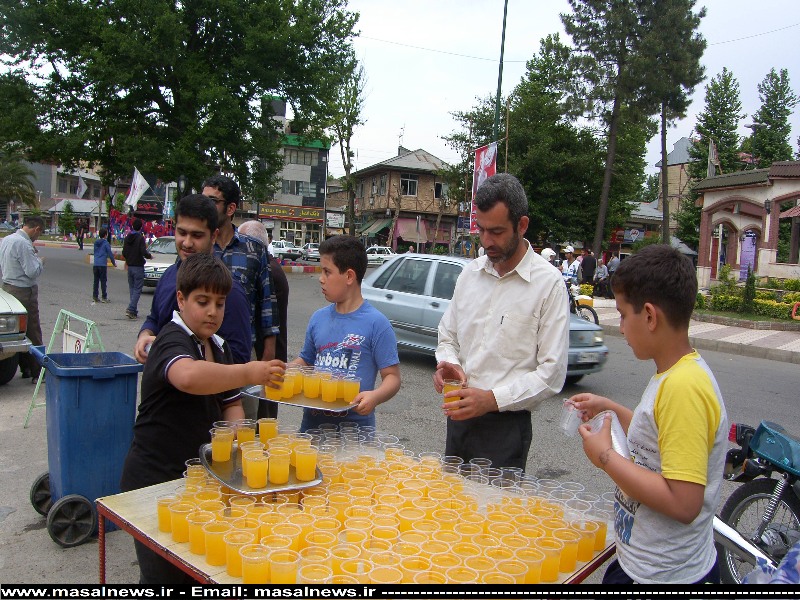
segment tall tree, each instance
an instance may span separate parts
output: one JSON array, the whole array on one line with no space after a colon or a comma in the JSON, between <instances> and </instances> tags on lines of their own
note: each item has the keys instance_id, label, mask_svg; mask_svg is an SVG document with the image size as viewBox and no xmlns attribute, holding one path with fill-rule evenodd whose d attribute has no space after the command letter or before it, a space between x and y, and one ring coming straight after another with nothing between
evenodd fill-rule
<instances>
[{"instance_id":1,"label":"tall tree","mask_svg":"<svg viewBox=\"0 0 800 600\"><path fill-rule=\"evenodd\" d=\"M22 154L17 151L3 149L0 153L0 199L4 200L8 208L6 217L10 220L10 201L21 202L31 208L37 208L37 201L33 179L36 174L24 163Z\"/></svg>"},{"instance_id":2,"label":"tall tree","mask_svg":"<svg viewBox=\"0 0 800 600\"><path fill-rule=\"evenodd\" d=\"M339 144L342 162L345 173L344 182L348 197L347 214L350 235L355 236L355 181L352 175L354 153L351 148L351 141L356 127L364 124L362 117L363 107L365 99L364 94L366 82L366 76L363 65L353 59L348 76L345 80L331 110L332 114L332 120L331 129L334 135L334 142Z\"/></svg>"},{"instance_id":3,"label":"tall tree","mask_svg":"<svg viewBox=\"0 0 800 600\"><path fill-rule=\"evenodd\" d=\"M670 210L668 189L667 128L675 119L683 117L689 105L689 97L704 77L704 68L700 62L707 43L697 31L701 20L705 15L705 9L693 13L696 0L660 0L656 2L643 2L643 13L647 29L642 39L640 60L651 65L646 71L650 75L646 83L647 88L651 90L659 106L661 121L661 175L663 204L662 217L662 243L670 243Z\"/></svg>"},{"instance_id":4,"label":"tall tree","mask_svg":"<svg viewBox=\"0 0 800 600\"><path fill-rule=\"evenodd\" d=\"M689 147L690 162L688 168L691 180L698 181L707 177L709 142L713 141L717 151L721 172L727 173L741 169L739 154L742 142L737 132L741 120L746 116L743 112L739 92L739 83L728 69L724 67L722 72L713 77L706 88L704 109L698 114L693 143ZM696 206L697 194L691 191L689 196L682 202L677 217L677 235L682 241L696 249L699 243L699 227L702 207Z\"/></svg>"},{"instance_id":5,"label":"tall tree","mask_svg":"<svg viewBox=\"0 0 800 600\"><path fill-rule=\"evenodd\" d=\"M280 165L277 153L281 139L261 126L261 98L274 94L287 99L300 123L326 123L325 107L340 87L351 50L350 40L358 16L346 10L346 0L195 0L191 2L167 2L163 0L133 0L70 2L43 2L35 0L0 0L0 53L12 58L5 62L25 75L39 123L46 123L27 141L33 154L74 166L81 159L104 166L106 180L130 175L133 166L169 181L184 173L193 187L215 169L234 175L245 188L271 180Z\"/></svg>"},{"instance_id":6,"label":"tall tree","mask_svg":"<svg viewBox=\"0 0 800 600\"><path fill-rule=\"evenodd\" d=\"M792 91L787 70L783 68L779 73L773 68L758 86L759 98L761 102L761 106L753 116L755 123L751 143L751 150L755 158L756 165L760 168L768 168L774 161L792 160L792 150L790 142L791 126L789 122L789 118L798 102L798 96Z\"/></svg>"},{"instance_id":7,"label":"tall tree","mask_svg":"<svg viewBox=\"0 0 800 600\"><path fill-rule=\"evenodd\" d=\"M63 235L67 236L76 231L76 217L73 205L70 201L66 201L63 207L63 211L59 218L59 227Z\"/></svg>"},{"instance_id":8,"label":"tall tree","mask_svg":"<svg viewBox=\"0 0 800 600\"><path fill-rule=\"evenodd\" d=\"M607 124L605 167L593 243L594 253L599 254L604 234L609 204L619 128L623 107L629 111L642 110L647 114L654 113L652 96L646 88L649 64L643 57L641 45L649 24L644 18L642 7L649 3L630 0L569 0L573 13L561 15L562 21L573 42L575 63L578 75L578 85L574 97L582 102L584 110L592 116L601 117Z\"/></svg>"}]
</instances>

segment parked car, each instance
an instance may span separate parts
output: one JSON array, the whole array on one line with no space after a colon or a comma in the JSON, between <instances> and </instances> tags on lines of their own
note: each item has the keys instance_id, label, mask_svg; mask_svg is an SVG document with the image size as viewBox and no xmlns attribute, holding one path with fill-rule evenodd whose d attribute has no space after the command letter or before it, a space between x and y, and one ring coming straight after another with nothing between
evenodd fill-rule
<instances>
[{"instance_id":1,"label":"parked car","mask_svg":"<svg viewBox=\"0 0 800 600\"><path fill-rule=\"evenodd\" d=\"M299 248L289 241L281 240L273 241L273 256L278 259L296 260L301 257L301 248Z\"/></svg>"},{"instance_id":2,"label":"parked car","mask_svg":"<svg viewBox=\"0 0 800 600\"><path fill-rule=\"evenodd\" d=\"M366 276L362 284L362 295L389 319L395 332L399 347L434 355L438 340L437 329L442 316L450 303L458 276L470 260L459 257L434 255L403 254L395 256ZM604 344L603 329L570 313L570 324L567 383L575 383L587 374L600 371L608 358L608 349Z\"/></svg>"},{"instance_id":3,"label":"parked car","mask_svg":"<svg viewBox=\"0 0 800 600\"><path fill-rule=\"evenodd\" d=\"M175 263L178 257L174 236L162 236L153 240L148 246L148 250L152 255L152 259L147 259L144 269L144 287L155 287L168 267Z\"/></svg>"},{"instance_id":4,"label":"parked car","mask_svg":"<svg viewBox=\"0 0 800 600\"><path fill-rule=\"evenodd\" d=\"M25 334L27 326L27 310L17 299L0 288L0 385L4 385L13 379L16 374L18 367L19 353L28 353L31 343Z\"/></svg>"},{"instance_id":5,"label":"parked car","mask_svg":"<svg viewBox=\"0 0 800 600\"><path fill-rule=\"evenodd\" d=\"M382 264L395 255L395 253L390 247L380 246L372 246L366 249L368 260L368 265L373 266Z\"/></svg>"},{"instance_id":6,"label":"parked car","mask_svg":"<svg viewBox=\"0 0 800 600\"><path fill-rule=\"evenodd\" d=\"M305 260L313 260L320 261L319 248L319 243L307 243L300 249L301 255L299 256Z\"/></svg>"}]
</instances>

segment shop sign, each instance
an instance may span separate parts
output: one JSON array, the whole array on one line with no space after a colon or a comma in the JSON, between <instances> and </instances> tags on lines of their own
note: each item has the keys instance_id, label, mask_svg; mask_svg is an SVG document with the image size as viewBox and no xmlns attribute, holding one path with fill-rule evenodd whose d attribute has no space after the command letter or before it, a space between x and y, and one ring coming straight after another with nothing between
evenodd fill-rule
<instances>
[{"instance_id":1,"label":"shop sign","mask_svg":"<svg viewBox=\"0 0 800 600\"><path fill-rule=\"evenodd\" d=\"M344 213L334 212L329 211L327 214L327 227L332 228L343 228L345 221L345 217Z\"/></svg>"},{"instance_id":2,"label":"shop sign","mask_svg":"<svg viewBox=\"0 0 800 600\"><path fill-rule=\"evenodd\" d=\"M315 222L321 223L323 220L323 215L324 209L321 208L285 205L265 204L261 204L259 218L262 219L275 219L279 220Z\"/></svg>"}]
</instances>

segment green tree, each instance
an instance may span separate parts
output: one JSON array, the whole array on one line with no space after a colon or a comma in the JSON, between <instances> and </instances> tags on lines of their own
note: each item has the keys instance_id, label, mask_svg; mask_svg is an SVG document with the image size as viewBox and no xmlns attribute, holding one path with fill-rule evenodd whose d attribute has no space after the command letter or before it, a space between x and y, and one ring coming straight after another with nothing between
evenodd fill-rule
<instances>
[{"instance_id":1,"label":"green tree","mask_svg":"<svg viewBox=\"0 0 800 600\"><path fill-rule=\"evenodd\" d=\"M757 168L768 168L774 161L792 160L792 149L790 143L791 126L789 120L794 108L798 103L798 96L792 91L787 70L783 69L778 73L773 67L758 87L761 104L760 108L753 116L756 125L751 136L751 151L754 155Z\"/></svg>"},{"instance_id":2,"label":"green tree","mask_svg":"<svg viewBox=\"0 0 800 600\"><path fill-rule=\"evenodd\" d=\"M739 95L739 84L731 72L724 68L722 72L715 76L706 87L704 110L698 114L695 129L697 136L689 148L690 161L688 169L691 179L698 182L708 176L709 141L713 140L722 173L728 173L741 169L741 162L738 154L741 147L741 141L737 131L741 120L745 117ZM676 234L685 243L697 250L699 243L699 230L702 207L697 205L697 194L692 190L682 202L676 216L677 226Z\"/></svg>"},{"instance_id":3,"label":"green tree","mask_svg":"<svg viewBox=\"0 0 800 600\"><path fill-rule=\"evenodd\" d=\"M700 62L707 43L697 31L701 20L705 15L705 9L693 13L696 0L659 0L658 2L642 3L647 30L641 42L642 53L641 60L651 64L646 85L658 103L661 117L661 175L663 204L662 229L662 242L670 244L670 224L667 167L667 130L670 123L684 116L689 104L689 97L704 77L704 68Z\"/></svg>"},{"instance_id":4,"label":"green tree","mask_svg":"<svg viewBox=\"0 0 800 600\"><path fill-rule=\"evenodd\" d=\"M351 141L356 127L364 124L362 117L364 101L364 90L366 83L366 75L362 64L358 63L354 59L351 64L350 71L331 110L333 114L331 128L334 135L334 142L339 144L342 162L345 171L344 184L348 195L347 214L350 235L355 236L355 181L352 175L354 153L351 148Z\"/></svg>"},{"instance_id":5,"label":"green tree","mask_svg":"<svg viewBox=\"0 0 800 600\"><path fill-rule=\"evenodd\" d=\"M25 75L31 93L26 97L42 126L34 135L25 128L12 138L28 145L36 159L55 159L73 167L80 159L104 166L106 182L131 173L133 166L169 181L185 173L191 187L199 187L201 180L216 169L232 175L247 189L270 182L281 165L277 154L281 138L275 134L276 121L262 114L262 97L273 95L285 97L299 123L312 132L328 123L328 99L336 95L345 74L357 15L346 11L346 0L197 0L177 3L160 0L118 0L114 2L43 2L35 0L0 0L0 52L11 58L5 62ZM19 80L1 82L15 86L0 93L0 98L19 90Z\"/></svg>"},{"instance_id":6,"label":"green tree","mask_svg":"<svg viewBox=\"0 0 800 600\"><path fill-rule=\"evenodd\" d=\"M658 199L659 195L659 174L655 173L646 175L644 183L641 189L639 202L650 203Z\"/></svg>"},{"instance_id":7,"label":"green tree","mask_svg":"<svg viewBox=\"0 0 800 600\"><path fill-rule=\"evenodd\" d=\"M595 253L599 254L605 232L620 125L623 108L630 112L640 110L647 114L654 112L652 95L646 88L651 65L643 53L642 40L651 25L645 18L642 8L649 3L638 3L628 0L569 0L573 13L560 15L566 31L572 38L574 49L573 58L577 76L573 97L588 115L602 118L607 127L605 168L599 199L593 246Z\"/></svg>"},{"instance_id":8,"label":"green tree","mask_svg":"<svg viewBox=\"0 0 800 600\"><path fill-rule=\"evenodd\" d=\"M34 185L32 181L35 173L24 163L22 154L16 151L7 149L0 152L0 199L4 200L8 206L7 217L10 221L10 201L21 202L31 208L37 208L37 200Z\"/></svg>"},{"instance_id":9,"label":"green tree","mask_svg":"<svg viewBox=\"0 0 800 600\"><path fill-rule=\"evenodd\" d=\"M76 231L76 218L73 206L70 201L65 201L62 213L59 217L59 228L64 235L68 235Z\"/></svg>"}]
</instances>

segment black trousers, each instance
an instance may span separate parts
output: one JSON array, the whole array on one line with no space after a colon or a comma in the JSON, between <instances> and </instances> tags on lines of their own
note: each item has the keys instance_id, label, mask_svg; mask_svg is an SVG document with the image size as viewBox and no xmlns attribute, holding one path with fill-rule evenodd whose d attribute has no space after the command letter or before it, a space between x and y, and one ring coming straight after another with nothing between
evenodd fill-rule
<instances>
[{"instance_id":1,"label":"black trousers","mask_svg":"<svg viewBox=\"0 0 800 600\"><path fill-rule=\"evenodd\" d=\"M492 467L515 467L525 469L532 438L531 412L526 410L488 413L480 417L463 421L448 420L445 453L461 457L465 462L478 457L487 458L492 461Z\"/></svg>"},{"instance_id":2,"label":"black trousers","mask_svg":"<svg viewBox=\"0 0 800 600\"><path fill-rule=\"evenodd\" d=\"M26 335L34 346L43 346L43 342L38 303L38 284L31 287L18 287L4 282L2 288L17 299L27 309L27 324ZM38 379L41 367L32 354L26 353L19 353L19 364L23 377L31 377Z\"/></svg>"}]
</instances>

